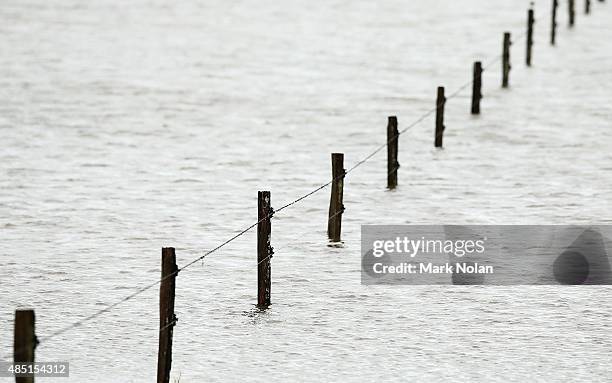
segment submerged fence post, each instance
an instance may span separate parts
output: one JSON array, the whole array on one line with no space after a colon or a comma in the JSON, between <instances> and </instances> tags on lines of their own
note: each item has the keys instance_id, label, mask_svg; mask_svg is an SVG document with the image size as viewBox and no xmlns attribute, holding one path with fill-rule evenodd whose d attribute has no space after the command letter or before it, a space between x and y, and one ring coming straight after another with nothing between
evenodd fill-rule
<instances>
[{"instance_id":1,"label":"submerged fence post","mask_svg":"<svg viewBox=\"0 0 612 383\"><path fill-rule=\"evenodd\" d=\"M168 383L170 380L170 375L172 360L172 351L173 329L177 321L174 311L175 293L175 280L178 270L176 263L175 249L171 247L167 248L162 248L162 265L160 291L160 300L159 304L160 314L159 346L158 351L158 360L157 383Z\"/></svg>"},{"instance_id":2,"label":"submerged fence post","mask_svg":"<svg viewBox=\"0 0 612 383\"><path fill-rule=\"evenodd\" d=\"M271 195L270 191L258 191L258 213L257 236L257 260L258 264L257 268L258 282L257 307L261 309L265 309L269 307L271 303L271 258L273 254L273 249L271 245L271 218L273 214L273 210L271 206Z\"/></svg>"},{"instance_id":3,"label":"submerged fence post","mask_svg":"<svg viewBox=\"0 0 612 383\"><path fill-rule=\"evenodd\" d=\"M527 45L526 62L527 66L531 66L532 64L532 58L533 36L533 28L535 21L534 16L534 12L533 8L532 8L528 10L528 22L527 41Z\"/></svg>"},{"instance_id":4,"label":"submerged fence post","mask_svg":"<svg viewBox=\"0 0 612 383\"><path fill-rule=\"evenodd\" d=\"M569 20L569 26L572 27L574 26L575 22L575 0L568 0L568 4Z\"/></svg>"},{"instance_id":5,"label":"submerged fence post","mask_svg":"<svg viewBox=\"0 0 612 383\"><path fill-rule=\"evenodd\" d=\"M591 6L591 1L589 0L585 0L585 14L590 14Z\"/></svg>"},{"instance_id":6,"label":"submerged fence post","mask_svg":"<svg viewBox=\"0 0 612 383\"><path fill-rule=\"evenodd\" d=\"M553 46L556 44L556 30L558 25L557 22L557 18L558 0L553 0L552 11L551 33L551 39L550 41Z\"/></svg>"},{"instance_id":7,"label":"submerged fence post","mask_svg":"<svg viewBox=\"0 0 612 383\"><path fill-rule=\"evenodd\" d=\"M398 170L400 166L398 160L398 144L399 140L398 121L396 116L388 116L387 137L387 166L388 173L387 182L387 187L390 189L396 189L398 182Z\"/></svg>"},{"instance_id":8,"label":"submerged fence post","mask_svg":"<svg viewBox=\"0 0 612 383\"><path fill-rule=\"evenodd\" d=\"M332 153L332 173L331 194L329 210L328 229L328 237L333 242L341 242L341 233L342 215L344 211L343 198L343 191L345 171L344 166L344 153Z\"/></svg>"},{"instance_id":9,"label":"submerged fence post","mask_svg":"<svg viewBox=\"0 0 612 383\"><path fill-rule=\"evenodd\" d=\"M443 145L443 134L445 129L444 122L444 111L446 99L445 96L445 91L444 87L439 86L437 90L436 110L435 129L435 139L434 144L436 148L441 148Z\"/></svg>"},{"instance_id":10,"label":"submerged fence post","mask_svg":"<svg viewBox=\"0 0 612 383\"><path fill-rule=\"evenodd\" d=\"M33 310L16 310L15 314L14 331L14 363L33 363L35 360L35 349L38 342L35 333L35 314ZM34 377L15 377L15 383L34 383Z\"/></svg>"},{"instance_id":11,"label":"submerged fence post","mask_svg":"<svg viewBox=\"0 0 612 383\"><path fill-rule=\"evenodd\" d=\"M511 69L510 58L511 35L509 31L504 33L503 50L503 54L502 73L503 77L502 78L502 87L506 89L509 85L509 74Z\"/></svg>"},{"instance_id":12,"label":"submerged fence post","mask_svg":"<svg viewBox=\"0 0 612 383\"><path fill-rule=\"evenodd\" d=\"M472 95L471 114L476 115L480 114L480 102L482 98L482 74L483 70L482 67L482 63L479 61L474 63L473 68L473 84Z\"/></svg>"}]
</instances>

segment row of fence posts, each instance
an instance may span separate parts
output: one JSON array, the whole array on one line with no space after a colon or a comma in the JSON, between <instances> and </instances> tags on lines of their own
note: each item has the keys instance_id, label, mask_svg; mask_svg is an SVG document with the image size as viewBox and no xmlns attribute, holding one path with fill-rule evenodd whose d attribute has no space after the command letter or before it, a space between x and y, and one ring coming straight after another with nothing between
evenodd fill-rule
<instances>
[{"instance_id":1,"label":"row of fence posts","mask_svg":"<svg viewBox=\"0 0 612 383\"><path fill-rule=\"evenodd\" d=\"M174 309L177 269L175 248L163 248L159 306L160 322L157 377L157 383L169 383L172 357L173 328L178 321ZM271 219L274 212L271 205L271 191L259 191L258 196L257 254L257 308L264 310L271 305L271 260L273 253L271 242ZM343 153L333 153L331 157L332 167L332 177L327 236L332 243L341 243L342 215L344 211L343 198L345 170ZM14 326L14 362L26 363L35 361L35 349L38 342L35 332L35 315L33 310L16 310ZM398 184L398 170L400 166L398 160L399 133L397 116L389 116L387 128L387 187L394 190ZM439 148L443 147L444 121L444 111L446 100L444 87L437 88L434 147ZM476 115L481 114L480 103L482 96L482 63L478 61L473 64L473 78L471 114ZM505 32L503 36L502 71L502 88L509 88L511 33ZM529 8L527 20L527 41L526 66L532 66L533 30L535 22L534 9ZM551 46L556 44L557 17L558 0L552 0ZM575 0L568 0L569 26L573 27L575 23ZM16 383L34 383L34 377L16 377ZM585 14L591 13L591 1L585 0Z\"/></svg>"}]
</instances>

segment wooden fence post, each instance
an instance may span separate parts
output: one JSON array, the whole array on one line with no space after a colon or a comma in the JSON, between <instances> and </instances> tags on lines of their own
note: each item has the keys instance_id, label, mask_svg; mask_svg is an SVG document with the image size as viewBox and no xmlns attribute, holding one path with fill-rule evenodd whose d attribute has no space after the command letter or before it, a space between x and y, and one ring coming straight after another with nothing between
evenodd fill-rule
<instances>
[{"instance_id":1,"label":"wooden fence post","mask_svg":"<svg viewBox=\"0 0 612 383\"><path fill-rule=\"evenodd\" d=\"M479 61L474 63L473 68L473 82L471 112L471 114L476 115L480 114L480 102L482 98L482 75L483 71L482 67L482 63Z\"/></svg>"},{"instance_id":2,"label":"wooden fence post","mask_svg":"<svg viewBox=\"0 0 612 383\"><path fill-rule=\"evenodd\" d=\"M557 22L557 18L558 0L553 0L552 11L551 32L551 39L550 41L553 46L556 44L556 30L558 25Z\"/></svg>"},{"instance_id":3,"label":"wooden fence post","mask_svg":"<svg viewBox=\"0 0 612 383\"><path fill-rule=\"evenodd\" d=\"M575 25L575 0L568 0L569 21L569 26L572 27Z\"/></svg>"},{"instance_id":4,"label":"wooden fence post","mask_svg":"<svg viewBox=\"0 0 612 383\"><path fill-rule=\"evenodd\" d=\"M177 321L174 311L175 293L175 280L178 270L176 263L175 249L171 247L169 248L162 248L162 264L160 290L160 300L159 304L160 314L159 346L158 351L157 383L168 383L170 380L170 375L172 359L172 351L173 329Z\"/></svg>"},{"instance_id":5,"label":"wooden fence post","mask_svg":"<svg viewBox=\"0 0 612 383\"><path fill-rule=\"evenodd\" d=\"M510 32L504 32L503 53L503 59L502 70L503 74L502 85L503 88L507 88L509 85L509 74L511 69L510 58L511 35Z\"/></svg>"},{"instance_id":6,"label":"wooden fence post","mask_svg":"<svg viewBox=\"0 0 612 383\"><path fill-rule=\"evenodd\" d=\"M398 170L400 166L398 160L398 146L399 138L398 121L396 116L388 116L387 137L387 166L388 173L387 182L387 187L390 189L396 189L398 182Z\"/></svg>"},{"instance_id":7,"label":"wooden fence post","mask_svg":"<svg viewBox=\"0 0 612 383\"><path fill-rule=\"evenodd\" d=\"M332 178L328 225L328 237L333 242L341 242L341 235L342 215L344 211L343 199L344 177L346 173L344 167L344 153L332 153Z\"/></svg>"},{"instance_id":8,"label":"wooden fence post","mask_svg":"<svg viewBox=\"0 0 612 383\"><path fill-rule=\"evenodd\" d=\"M261 309L265 309L269 307L271 303L271 258L273 254L273 249L271 245L271 218L273 214L273 210L271 206L271 195L270 191L258 191L258 213L257 236L257 260L258 264L257 269L258 282L257 307Z\"/></svg>"},{"instance_id":9,"label":"wooden fence post","mask_svg":"<svg viewBox=\"0 0 612 383\"><path fill-rule=\"evenodd\" d=\"M15 314L14 331L14 363L31 363L35 362L35 349L38 343L35 333L35 314L33 310L16 310ZM16 383L34 383L34 377L16 377L15 379Z\"/></svg>"},{"instance_id":10,"label":"wooden fence post","mask_svg":"<svg viewBox=\"0 0 612 383\"><path fill-rule=\"evenodd\" d=\"M436 121L435 132L435 140L434 144L436 148L443 147L443 134L445 129L444 122L444 111L446 99L445 96L445 91L444 87L439 86L437 90L436 111L436 116L435 123Z\"/></svg>"},{"instance_id":11,"label":"wooden fence post","mask_svg":"<svg viewBox=\"0 0 612 383\"><path fill-rule=\"evenodd\" d=\"M585 0L585 14L590 14L591 8L591 1L589 0Z\"/></svg>"},{"instance_id":12,"label":"wooden fence post","mask_svg":"<svg viewBox=\"0 0 612 383\"><path fill-rule=\"evenodd\" d=\"M526 62L527 66L531 66L532 64L532 58L533 36L533 28L535 21L534 16L534 12L533 8L532 8L528 10L528 22L527 41L527 45Z\"/></svg>"}]
</instances>

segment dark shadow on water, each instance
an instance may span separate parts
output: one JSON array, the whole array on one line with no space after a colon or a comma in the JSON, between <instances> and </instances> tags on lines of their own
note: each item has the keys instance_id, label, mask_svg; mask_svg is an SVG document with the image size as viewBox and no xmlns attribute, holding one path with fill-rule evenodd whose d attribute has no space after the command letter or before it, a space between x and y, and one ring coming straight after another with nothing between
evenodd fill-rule
<instances>
[{"instance_id":1,"label":"dark shadow on water","mask_svg":"<svg viewBox=\"0 0 612 383\"><path fill-rule=\"evenodd\" d=\"M599 284L610 284L612 281L612 273L606 246L606 238L596 229L587 228L583 231L556 259L553 265L552 269L554 277L559 284L566 285Z\"/></svg>"},{"instance_id":2,"label":"dark shadow on water","mask_svg":"<svg viewBox=\"0 0 612 383\"><path fill-rule=\"evenodd\" d=\"M449 239L453 241L461 240L468 238L475 240L483 240L483 237L467 226L451 225L444 226L446 239ZM467 273L459 272L454 269L451 278L453 285L484 285L486 281L485 276L482 274ZM449 263L463 263L467 266L476 266L478 262L483 263L483 259L473 255L467 254L459 258L449 253Z\"/></svg>"}]
</instances>

